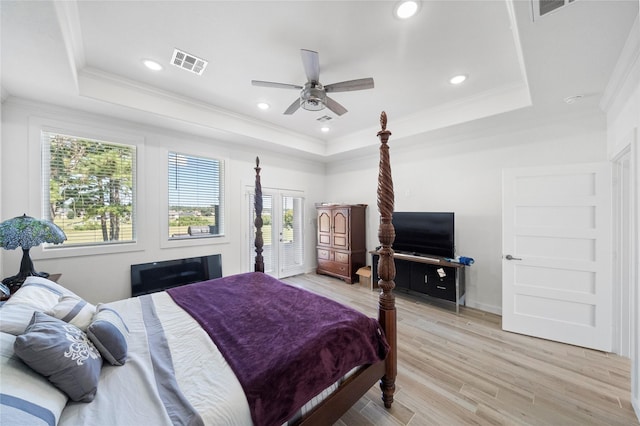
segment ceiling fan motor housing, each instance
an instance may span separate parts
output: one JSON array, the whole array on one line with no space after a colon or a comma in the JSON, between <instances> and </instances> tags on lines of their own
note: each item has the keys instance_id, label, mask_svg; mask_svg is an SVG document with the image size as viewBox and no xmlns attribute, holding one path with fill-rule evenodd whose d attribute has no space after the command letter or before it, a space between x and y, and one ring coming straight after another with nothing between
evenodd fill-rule
<instances>
[{"instance_id":1,"label":"ceiling fan motor housing","mask_svg":"<svg viewBox=\"0 0 640 426\"><path fill-rule=\"evenodd\" d=\"M317 111L321 110L325 108L326 96L325 90L321 84L314 82L307 82L303 88L301 92L300 101L300 105L303 109L313 111Z\"/></svg>"}]
</instances>

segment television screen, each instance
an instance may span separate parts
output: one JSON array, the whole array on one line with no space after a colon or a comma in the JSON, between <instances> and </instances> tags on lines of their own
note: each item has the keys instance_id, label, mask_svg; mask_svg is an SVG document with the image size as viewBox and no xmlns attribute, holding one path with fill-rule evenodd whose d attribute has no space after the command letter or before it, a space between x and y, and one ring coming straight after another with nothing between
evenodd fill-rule
<instances>
[{"instance_id":1,"label":"television screen","mask_svg":"<svg viewBox=\"0 0 640 426\"><path fill-rule=\"evenodd\" d=\"M205 256L147 263L131 265L131 284L132 296L137 296L165 290L170 288L192 283L222 277L221 264L221 254Z\"/></svg>"},{"instance_id":2,"label":"television screen","mask_svg":"<svg viewBox=\"0 0 640 426\"><path fill-rule=\"evenodd\" d=\"M454 226L455 218L453 212L394 212L392 219L396 235L393 245L394 251L402 253L421 255L427 255L453 258L455 250L454 233Z\"/></svg>"}]
</instances>

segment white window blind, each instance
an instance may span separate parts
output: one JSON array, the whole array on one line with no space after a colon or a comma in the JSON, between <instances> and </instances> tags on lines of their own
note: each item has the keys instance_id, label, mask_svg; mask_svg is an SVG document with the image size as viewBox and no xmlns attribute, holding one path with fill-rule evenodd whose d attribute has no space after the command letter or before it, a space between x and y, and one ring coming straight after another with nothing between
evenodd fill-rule
<instances>
[{"instance_id":1,"label":"white window blind","mask_svg":"<svg viewBox=\"0 0 640 426\"><path fill-rule=\"evenodd\" d=\"M224 162L220 160L193 156L169 151L168 158L168 193L169 201L168 222L170 239L182 239L211 237L224 235Z\"/></svg>"},{"instance_id":2,"label":"white window blind","mask_svg":"<svg viewBox=\"0 0 640 426\"><path fill-rule=\"evenodd\" d=\"M135 219L136 146L127 145L44 131L41 133L42 147L42 164L43 216L60 226L67 236L66 246L110 244L134 241L136 236Z\"/></svg>"}]
</instances>

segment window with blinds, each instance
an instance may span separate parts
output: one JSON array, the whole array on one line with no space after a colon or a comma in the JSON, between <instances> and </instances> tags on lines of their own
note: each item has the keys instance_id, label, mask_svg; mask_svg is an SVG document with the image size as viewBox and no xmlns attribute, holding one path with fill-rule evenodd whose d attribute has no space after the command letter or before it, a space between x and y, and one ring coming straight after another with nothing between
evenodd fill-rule
<instances>
[{"instance_id":1,"label":"window with blinds","mask_svg":"<svg viewBox=\"0 0 640 426\"><path fill-rule=\"evenodd\" d=\"M63 229L67 237L66 246L75 246L134 242L136 237L135 218L136 146L127 145L44 131L41 134L42 146L42 160L43 215Z\"/></svg>"},{"instance_id":2,"label":"window with blinds","mask_svg":"<svg viewBox=\"0 0 640 426\"><path fill-rule=\"evenodd\" d=\"M169 151L168 158L168 204L169 208L168 215L169 239L184 239L214 237L224 235L224 162L220 160L193 156Z\"/></svg>"}]
</instances>

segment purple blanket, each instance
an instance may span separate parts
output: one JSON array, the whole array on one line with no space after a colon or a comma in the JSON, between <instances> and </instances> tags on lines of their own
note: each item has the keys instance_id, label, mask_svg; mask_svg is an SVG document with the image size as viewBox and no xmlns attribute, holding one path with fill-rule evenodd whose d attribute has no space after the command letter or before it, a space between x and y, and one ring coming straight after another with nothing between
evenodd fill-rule
<instances>
[{"instance_id":1,"label":"purple blanket","mask_svg":"<svg viewBox=\"0 0 640 426\"><path fill-rule=\"evenodd\" d=\"M296 413L305 403L356 366L374 363L386 357L388 346L377 321L339 303L283 283L265 274L256 272L236 275L175 288L167 291L178 305L192 315L209 334L235 373L245 392L255 425L280 425Z\"/></svg>"}]
</instances>

